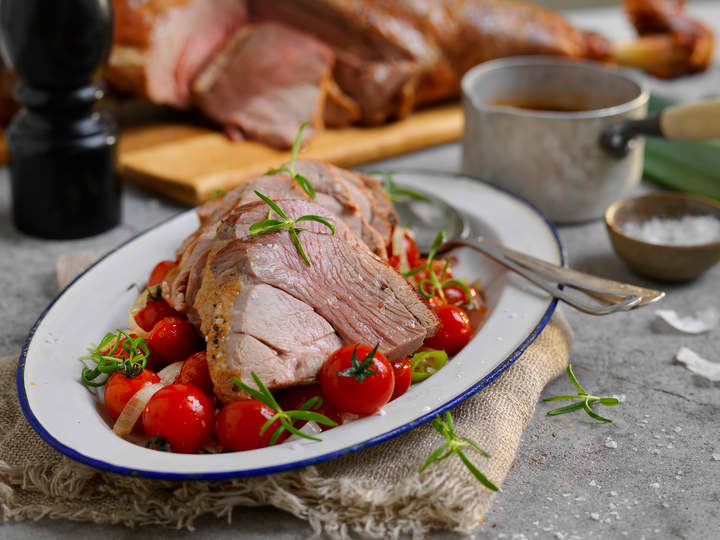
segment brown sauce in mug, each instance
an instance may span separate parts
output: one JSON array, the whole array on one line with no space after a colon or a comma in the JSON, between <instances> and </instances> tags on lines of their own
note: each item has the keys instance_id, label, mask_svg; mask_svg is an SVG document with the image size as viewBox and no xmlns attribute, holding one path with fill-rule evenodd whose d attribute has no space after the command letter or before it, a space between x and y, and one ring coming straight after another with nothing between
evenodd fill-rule
<instances>
[{"instance_id":1,"label":"brown sauce in mug","mask_svg":"<svg viewBox=\"0 0 720 540\"><path fill-rule=\"evenodd\" d=\"M517 100L499 100L490 102L487 104L495 106L512 107L521 109L532 110L547 112L578 112L598 109L604 107L597 107L579 106L573 103L568 104L541 100L532 100L528 99L523 101Z\"/></svg>"}]
</instances>

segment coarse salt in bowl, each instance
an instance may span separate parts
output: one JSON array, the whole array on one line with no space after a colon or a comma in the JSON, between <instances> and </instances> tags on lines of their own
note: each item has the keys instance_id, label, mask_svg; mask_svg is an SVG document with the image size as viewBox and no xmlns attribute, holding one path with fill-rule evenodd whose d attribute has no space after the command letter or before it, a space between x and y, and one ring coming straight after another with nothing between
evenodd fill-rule
<instances>
[{"instance_id":1,"label":"coarse salt in bowl","mask_svg":"<svg viewBox=\"0 0 720 540\"><path fill-rule=\"evenodd\" d=\"M664 281L687 281L700 275L720 260L720 204L711 200L684 194L662 192L615 201L605 212L605 223L612 244L617 254L638 274Z\"/></svg>"}]
</instances>

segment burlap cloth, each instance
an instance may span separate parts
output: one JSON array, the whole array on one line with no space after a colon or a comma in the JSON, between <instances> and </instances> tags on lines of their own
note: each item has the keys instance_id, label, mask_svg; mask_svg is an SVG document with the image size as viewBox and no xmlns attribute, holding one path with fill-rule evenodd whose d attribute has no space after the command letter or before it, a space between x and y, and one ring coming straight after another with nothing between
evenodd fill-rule
<instances>
[{"instance_id":1,"label":"burlap cloth","mask_svg":"<svg viewBox=\"0 0 720 540\"><path fill-rule=\"evenodd\" d=\"M97 471L66 458L45 444L27 423L19 407L15 383L16 357L0 358L0 503L5 521L47 518L128 525L158 524L191 530L195 519L207 513L230 518L234 506L275 506L309 522L315 531L342 538L357 533L373 537L395 537L404 532L420 537L432 529L445 529L470 534L493 502L494 494L480 486L458 459L452 458L431 467L420 476L416 471L431 452L443 441L428 423L385 443L336 460L299 470L260 477L218 482L178 482L146 480ZM533 344L499 379L452 411L458 433L470 437L493 455L490 460L473 453L472 458L493 483L501 485L512 463L524 428L533 414L539 395L546 384L562 372L568 361L572 335L563 317L557 314ZM57 275L61 286L93 259L86 254L60 260Z\"/></svg>"}]
</instances>

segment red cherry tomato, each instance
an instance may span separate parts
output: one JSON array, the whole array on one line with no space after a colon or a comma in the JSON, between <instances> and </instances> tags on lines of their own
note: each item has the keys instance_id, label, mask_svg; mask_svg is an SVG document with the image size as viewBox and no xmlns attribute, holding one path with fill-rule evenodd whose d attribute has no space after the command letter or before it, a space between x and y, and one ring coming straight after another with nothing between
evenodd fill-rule
<instances>
[{"instance_id":1,"label":"red cherry tomato","mask_svg":"<svg viewBox=\"0 0 720 540\"><path fill-rule=\"evenodd\" d=\"M197 351L201 350L201 343L192 325L186 320L180 317L174 316L164 318L157 322L153 327L147 339L147 343L150 354L148 361L150 369L158 369L174 362L184 360Z\"/></svg>"},{"instance_id":2,"label":"red cherry tomato","mask_svg":"<svg viewBox=\"0 0 720 540\"><path fill-rule=\"evenodd\" d=\"M393 393L394 385L394 375L392 367L383 354L376 352L371 362L363 369L354 369L352 359L354 351L359 362L362 363L371 352L373 348L363 345L350 344L343 347L334 352L325 362L321 368L319 378L324 395L332 405L341 410L355 414L366 415L372 414L389 401ZM348 376L339 373L351 369L353 373ZM376 373L370 375L368 368Z\"/></svg>"},{"instance_id":3,"label":"red cherry tomato","mask_svg":"<svg viewBox=\"0 0 720 540\"><path fill-rule=\"evenodd\" d=\"M167 260L158 263L153 269L150 275L147 286L150 287L162 283L170 269L176 266L176 262Z\"/></svg>"},{"instance_id":4,"label":"red cherry tomato","mask_svg":"<svg viewBox=\"0 0 720 540\"><path fill-rule=\"evenodd\" d=\"M395 383L393 393L391 397L391 401L407 392L411 384L412 376L412 368L410 359L407 357L391 362L393 369Z\"/></svg>"},{"instance_id":5,"label":"red cherry tomato","mask_svg":"<svg viewBox=\"0 0 720 540\"><path fill-rule=\"evenodd\" d=\"M210 396L214 392L213 383L209 371L207 360L207 356L205 351L199 351L186 359L183 364L181 370L174 383L183 384L189 384L198 387Z\"/></svg>"},{"instance_id":6,"label":"red cherry tomato","mask_svg":"<svg viewBox=\"0 0 720 540\"><path fill-rule=\"evenodd\" d=\"M224 448L236 451L243 451L267 447L271 438L276 429L281 425L278 419L260 436L260 431L264 424L277 413L274 410L255 399L247 399L233 402L223 408L217 416L215 424L215 429L219 442ZM281 434L276 444L282 443L290 434L285 429Z\"/></svg>"},{"instance_id":7,"label":"red cherry tomato","mask_svg":"<svg viewBox=\"0 0 720 540\"><path fill-rule=\"evenodd\" d=\"M322 389L320 384L316 383L315 384L293 387L283 391L278 398L278 402L284 410L297 410L310 399L316 396L320 396L323 401L320 407L311 409L312 411L317 412L326 416L337 423L338 425L342 424L342 412L332 405L322 393ZM294 425L298 429L304 425L305 421L297 421ZM332 427L319 424L320 429L324 431Z\"/></svg>"},{"instance_id":8,"label":"red cherry tomato","mask_svg":"<svg viewBox=\"0 0 720 540\"><path fill-rule=\"evenodd\" d=\"M462 309L456 306L447 304L443 304L433 308L441 321L441 326L435 336L426 339L424 344L429 348L443 350L449 355L457 354L471 339L471 326L468 314Z\"/></svg>"},{"instance_id":9,"label":"red cherry tomato","mask_svg":"<svg viewBox=\"0 0 720 540\"><path fill-rule=\"evenodd\" d=\"M181 315L174 309L163 299L155 299L149 296L148 297L146 306L135 315L135 320L140 328L148 332L152 330L155 324L165 317L178 316Z\"/></svg>"},{"instance_id":10,"label":"red cherry tomato","mask_svg":"<svg viewBox=\"0 0 720 540\"><path fill-rule=\"evenodd\" d=\"M106 408L114 421L117 420L125 406L132 396L143 387L151 384L160 383L158 375L145 368L140 374L134 377L128 377L118 372L112 374L105 385L104 390L104 400Z\"/></svg>"},{"instance_id":11,"label":"red cherry tomato","mask_svg":"<svg viewBox=\"0 0 720 540\"><path fill-rule=\"evenodd\" d=\"M406 254L407 260L411 268L417 266L420 259L420 254L417 245L412 237L406 232L403 235L403 246L402 248ZM391 266L398 268L400 264L400 255L393 255L394 248L391 244L388 249L388 258L389 256Z\"/></svg>"},{"instance_id":12,"label":"red cherry tomato","mask_svg":"<svg viewBox=\"0 0 720 540\"><path fill-rule=\"evenodd\" d=\"M195 453L208 443L213 435L215 420L215 408L212 400L200 389L191 385L177 384L171 384L157 391L146 405L142 415L143 424L146 435L153 437L160 437L168 442L173 452L184 453Z\"/></svg>"}]
</instances>

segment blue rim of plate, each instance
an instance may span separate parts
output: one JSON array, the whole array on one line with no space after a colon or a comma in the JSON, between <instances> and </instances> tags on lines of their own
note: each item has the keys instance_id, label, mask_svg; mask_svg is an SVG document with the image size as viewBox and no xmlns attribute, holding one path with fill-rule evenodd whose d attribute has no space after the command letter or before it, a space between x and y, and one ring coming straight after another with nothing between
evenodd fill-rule
<instances>
[{"instance_id":1,"label":"blue rim of plate","mask_svg":"<svg viewBox=\"0 0 720 540\"><path fill-rule=\"evenodd\" d=\"M407 432L431 420L436 416L460 404L490 384L512 365L535 340L548 323L558 304L557 298L553 298L538 324L518 347L489 373L466 390L449 401L408 423L358 444L311 458L285 464L248 470L190 474L157 472L150 470L121 467L108 462L88 457L76 450L65 445L52 436L37 419L30 408L24 385L24 371L27 352L35 332L55 303L81 278L103 260L121 248L184 214L180 212L125 241L107 253L74 279L54 298L37 319L26 338L19 357L16 382L20 404L24 415L31 426L47 444L61 453L74 460L99 470L125 475L155 479L182 481L217 481L264 475L302 468L316 463L338 458L381 443ZM567 266L567 257L556 227L536 206L518 195L492 184L483 179L465 174L402 168L392 171L396 173L431 175L475 180L516 199L531 209L541 217L554 237L557 245L561 266Z\"/></svg>"}]
</instances>

